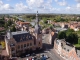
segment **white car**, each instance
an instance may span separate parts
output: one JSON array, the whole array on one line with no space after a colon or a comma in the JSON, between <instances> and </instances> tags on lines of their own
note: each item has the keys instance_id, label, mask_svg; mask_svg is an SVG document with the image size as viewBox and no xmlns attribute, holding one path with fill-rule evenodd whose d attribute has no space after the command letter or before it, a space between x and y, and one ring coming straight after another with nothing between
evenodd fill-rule
<instances>
[{"instance_id":1,"label":"white car","mask_svg":"<svg viewBox=\"0 0 80 60\"><path fill-rule=\"evenodd\" d=\"M30 60L28 58L25 60Z\"/></svg>"},{"instance_id":2,"label":"white car","mask_svg":"<svg viewBox=\"0 0 80 60\"><path fill-rule=\"evenodd\" d=\"M34 60L34 57L32 57L32 60Z\"/></svg>"},{"instance_id":3,"label":"white car","mask_svg":"<svg viewBox=\"0 0 80 60\"><path fill-rule=\"evenodd\" d=\"M48 57L49 56L45 55L46 59L48 59Z\"/></svg>"},{"instance_id":4,"label":"white car","mask_svg":"<svg viewBox=\"0 0 80 60\"><path fill-rule=\"evenodd\" d=\"M31 54L27 54L26 57L29 57L30 55Z\"/></svg>"}]
</instances>

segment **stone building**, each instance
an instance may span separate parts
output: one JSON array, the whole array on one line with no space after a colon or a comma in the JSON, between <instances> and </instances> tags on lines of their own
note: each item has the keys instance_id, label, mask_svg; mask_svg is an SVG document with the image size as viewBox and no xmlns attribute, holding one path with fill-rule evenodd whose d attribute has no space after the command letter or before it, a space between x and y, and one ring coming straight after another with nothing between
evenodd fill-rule
<instances>
[{"instance_id":1,"label":"stone building","mask_svg":"<svg viewBox=\"0 0 80 60\"><path fill-rule=\"evenodd\" d=\"M30 50L35 50L42 49L42 31L40 25L39 24L38 13L37 11L36 18L36 23L34 32L31 34L30 32L24 31L10 32L10 29L8 30L6 35L5 38L6 48L7 54L11 57L17 56L21 55L21 54L26 52Z\"/></svg>"},{"instance_id":2,"label":"stone building","mask_svg":"<svg viewBox=\"0 0 80 60\"><path fill-rule=\"evenodd\" d=\"M80 50L78 50L71 44L65 41L65 39L55 39L54 44L54 48L55 50L60 56L66 60L80 60L80 56L79 58L80 54L79 51L80 53Z\"/></svg>"}]
</instances>

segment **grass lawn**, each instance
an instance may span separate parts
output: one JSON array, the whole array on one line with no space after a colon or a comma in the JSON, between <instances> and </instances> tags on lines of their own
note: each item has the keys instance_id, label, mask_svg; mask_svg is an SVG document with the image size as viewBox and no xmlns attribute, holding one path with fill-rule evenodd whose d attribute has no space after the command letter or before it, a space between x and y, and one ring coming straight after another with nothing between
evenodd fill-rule
<instances>
[{"instance_id":1,"label":"grass lawn","mask_svg":"<svg viewBox=\"0 0 80 60\"><path fill-rule=\"evenodd\" d=\"M75 47L80 47L80 44L74 44Z\"/></svg>"}]
</instances>

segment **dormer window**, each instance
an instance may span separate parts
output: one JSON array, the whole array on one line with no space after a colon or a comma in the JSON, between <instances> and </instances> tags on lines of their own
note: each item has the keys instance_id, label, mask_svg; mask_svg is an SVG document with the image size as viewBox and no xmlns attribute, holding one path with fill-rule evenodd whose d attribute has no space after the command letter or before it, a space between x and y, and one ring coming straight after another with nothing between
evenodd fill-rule
<instances>
[{"instance_id":1,"label":"dormer window","mask_svg":"<svg viewBox=\"0 0 80 60\"><path fill-rule=\"evenodd\" d=\"M69 49L66 50L69 52Z\"/></svg>"},{"instance_id":2,"label":"dormer window","mask_svg":"<svg viewBox=\"0 0 80 60\"><path fill-rule=\"evenodd\" d=\"M22 41L22 38L19 40Z\"/></svg>"},{"instance_id":3,"label":"dormer window","mask_svg":"<svg viewBox=\"0 0 80 60\"><path fill-rule=\"evenodd\" d=\"M30 39L30 36L29 37Z\"/></svg>"},{"instance_id":4,"label":"dormer window","mask_svg":"<svg viewBox=\"0 0 80 60\"><path fill-rule=\"evenodd\" d=\"M25 38L28 39L28 36Z\"/></svg>"},{"instance_id":5,"label":"dormer window","mask_svg":"<svg viewBox=\"0 0 80 60\"><path fill-rule=\"evenodd\" d=\"M25 35L24 36L25 38Z\"/></svg>"}]
</instances>

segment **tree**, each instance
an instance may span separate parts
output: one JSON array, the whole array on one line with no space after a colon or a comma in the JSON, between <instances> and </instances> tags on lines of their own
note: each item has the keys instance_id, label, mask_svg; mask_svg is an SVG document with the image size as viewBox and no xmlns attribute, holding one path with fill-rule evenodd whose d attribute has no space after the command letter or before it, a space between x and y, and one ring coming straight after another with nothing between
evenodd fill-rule
<instances>
[{"instance_id":1,"label":"tree","mask_svg":"<svg viewBox=\"0 0 80 60\"><path fill-rule=\"evenodd\" d=\"M4 26L7 30L8 26L11 26L13 23L13 21L9 20L4 24Z\"/></svg>"},{"instance_id":2,"label":"tree","mask_svg":"<svg viewBox=\"0 0 80 60\"><path fill-rule=\"evenodd\" d=\"M4 49L5 47L5 42L3 41L2 40L1 44Z\"/></svg>"},{"instance_id":3,"label":"tree","mask_svg":"<svg viewBox=\"0 0 80 60\"><path fill-rule=\"evenodd\" d=\"M72 29L68 29L66 32L66 36L67 36L71 33L72 33L76 32Z\"/></svg>"},{"instance_id":4,"label":"tree","mask_svg":"<svg viewBox=\"0 0 80 60\"><path fill-rule=\"evenodd\" d=\"M9 19L7 23L9 27L11 25L12 25L13 22L10 20Z\"/></svg>"},{"instance_id":5,"label":"tree","mask_svg":"<svg viewBox=\"0 0 80 60\"><path fill-rule=\"evenodd\" d=\"M71 33L67 36L66 41L72 44L74 44L78 43L78 37L76 33Z\"/></svg>"},{"instance_id":6,"label":"tree","mask_svg":"<svg viewBox=\"0 0 80 60\"><path fill-rule=\"evenodd\" d=\"M60 31L62 32L59 32L58 37L58 39L62 39L66 38L66 33L64 31Z\"/></svg>"},{"instance_id":7,"label":"tree","mask_svg":"<svg viewBox=\"0 0 80 60\"><path fill-rule=\"evenodd\" d=\"M11 31L14 32L16 31L16 29L14 25L11 27Z\"/></svg>"},{"instance_id":8,"label":"tree","mask_svg":"<svg viewBox=\"0 0 80 60\"><path fill-rule=\"evenodd\" d=\"M78 40L78 44L80 44L80 37Z\"/></svg>"}]
</instances>

